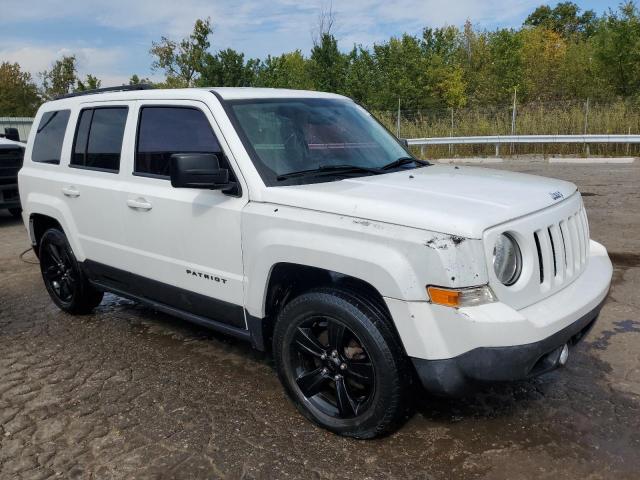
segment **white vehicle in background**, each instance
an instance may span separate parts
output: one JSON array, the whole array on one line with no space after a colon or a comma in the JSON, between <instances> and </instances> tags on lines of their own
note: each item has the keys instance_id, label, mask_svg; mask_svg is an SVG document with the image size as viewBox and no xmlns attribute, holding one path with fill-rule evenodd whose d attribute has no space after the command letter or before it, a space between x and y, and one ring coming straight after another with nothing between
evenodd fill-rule
<instances>
[{"instance_id":1,"label":"white vehicle in background","mask_svg":"<svg viewBox=\"0 0 640 480\"><path fill-rule=\"evenodd\" d=\"M543 373L565 363L570 349L593 325L609 289L613 269L605 248L589 238L587 218L577 186L564 181L480 168L434 165L415 158L365 110L346 97L319 92L241 88L157 90L125 88L121 91L91 92L45 103L37 114L19 177L20 195L33 248L39 256L44 283L56 305L70 313L89 313L108 291L251 342L256 349L272 349L280 379L291 399L307 418L336 433L365 439L391 431L405 416L411 382L420 381L428 393L456 396L481 383L521 379Z\"/></svg>"}]
</instances>

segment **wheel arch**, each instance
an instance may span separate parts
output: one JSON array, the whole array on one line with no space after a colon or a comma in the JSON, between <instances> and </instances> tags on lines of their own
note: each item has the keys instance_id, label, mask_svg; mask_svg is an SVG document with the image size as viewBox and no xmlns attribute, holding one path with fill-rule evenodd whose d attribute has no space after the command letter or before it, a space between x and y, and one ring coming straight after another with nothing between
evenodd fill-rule
<instances>
[{"instance_id":1,"label":"wheel arch","mask_svg":"<svg viewBox=\"0 0 640 480\"><path fill-rule=\"evenodd\" d=\"M55 218L47 215L36 213L32 213L29 218L29 228L32 245L37 256L39 256L40 244L43 236L46 231L52 228L58 229L66 234L60 222Z\"/></svg>"},{"instance_id":2,"label":"wheel arch","mask_svg":"<svg viewBox=\"0 0 640 480\"><path fill-rule=\"evenodd\" d=\"M262 350L269 346L276 318L281 309L292 299L308 290L321 287L331 287L340 289L360 298L365 299L373 304L391 320L390 313L382 295L376 287L361 278L319 267L287 262L280 262L273 265L269 273L264 296L261 316L253 316L247 311L248 322L254 339L254 346Z\"/></svg>"},{"instance_id":3,"label":"wheel arch","mask_svg":"<svg viewBox=\"0 0 640 480\"><path fill-rule=\"evenodd\" d=\"M48 228L58 228L65 234L74 254L79 262L83 261L85 258L84 252L81 247L78 240L78 232L72 215L67 205L61 200L50 195L43 194L38 192L33 192L27 196L23 204L29 219L29 234L32 245L37 253L41 237Z\"/></svg>"}]
</instances>

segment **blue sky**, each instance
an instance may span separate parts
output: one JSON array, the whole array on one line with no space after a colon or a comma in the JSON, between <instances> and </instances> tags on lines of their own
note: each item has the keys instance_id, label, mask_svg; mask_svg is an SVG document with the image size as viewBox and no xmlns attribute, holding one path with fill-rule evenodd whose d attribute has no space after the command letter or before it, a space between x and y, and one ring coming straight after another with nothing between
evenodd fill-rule
<instances>
[{"instance_id":1,"label":"blue sky","mask_svg":"<svg viewBox=\"0 0 640 480\"><path fill-rule=\"evenodd\" d=\"M312 33L321 10L329 5L328 0L307 1L301 0L136 0L29 0L21 4L13 0L0 0L0 61L16 61L33 74L48 68L54 60L64 54L76 54L80 74L92 73L102 79L104 86L122 84L134 73L160 80L163 75L151 71L151 58L148 53L152 41L164 36L177 39L189 34L196 18L211 17L214 27L212 50L233 48L252 57L264 57L268 54L275 55L298 48L307 54L312 44ZM548 2L540 0L334 0L333 7L336 18L335 33L343 49L349 49L354 43L368 46L404 32L419 34L424 26L461 25L468 19L481 28L518 26L535 7ZM616 8L620 1L575 0L583 9L593 9L599 14L611 7Z\"/></svg>"}]
</instances>

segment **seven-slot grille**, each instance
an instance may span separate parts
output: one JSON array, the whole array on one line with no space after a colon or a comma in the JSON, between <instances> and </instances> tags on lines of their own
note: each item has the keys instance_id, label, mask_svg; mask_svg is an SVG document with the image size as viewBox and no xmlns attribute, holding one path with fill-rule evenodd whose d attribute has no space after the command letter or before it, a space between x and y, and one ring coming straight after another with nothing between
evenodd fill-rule
<instances>
[{"instance_id":1,"label":"seven-slot grille","mask_svg":"<svg viewBox=\"0 0 640 480\"><path fill-rule=\"evenodd\" d=\"M584 207L580 206L579 210L567 218L537 230L534 233L534 239L537 251L539 280L543 292L555 286L559 286L570 281L579 275L585 267L588 259L589 239L588 223Z\"/></svg>"}]
</instances>

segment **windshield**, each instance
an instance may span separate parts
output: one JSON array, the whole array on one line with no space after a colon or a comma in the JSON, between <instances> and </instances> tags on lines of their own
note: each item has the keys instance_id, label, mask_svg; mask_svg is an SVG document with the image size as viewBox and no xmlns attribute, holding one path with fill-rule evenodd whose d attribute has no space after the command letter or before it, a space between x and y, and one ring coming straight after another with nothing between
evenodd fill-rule
<instances>
[{"instance_id":1,"label":"windshield","mask_svg":"<svg viewBox=\"0 0 640 480\"><path fill-rule=\"evenodd\" d=\"M269 186L307 183L340 179L347 175L369 175L393 162L411 156L400 143L365 110L350 100L344 99L263 99L253 100L229 101L232 119L265 184ZM322 170L322 175L302 175L290 177L289 173ZM351 170L336 167L356 167Z\"/></svg>"}]
</instances>

